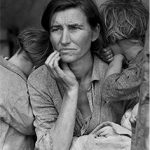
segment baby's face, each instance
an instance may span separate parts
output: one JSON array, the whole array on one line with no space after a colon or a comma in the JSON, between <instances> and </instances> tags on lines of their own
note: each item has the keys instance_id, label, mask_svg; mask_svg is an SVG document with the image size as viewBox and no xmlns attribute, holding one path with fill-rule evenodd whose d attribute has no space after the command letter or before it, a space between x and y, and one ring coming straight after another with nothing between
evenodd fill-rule
<instances>
[{"instance_id":1,"label":"baby's face","mask_svg":"<svg viewBox=\"0 0 150 150\"><path fill-rule=\"evenodd\" d=\"M130 109L126 111L121 120L121 126L122 126L130 130L131 130L132 126L131 128L130 118L132 114L132 109L131 111Z\"/></svg>"},{"instance_id":2,"label":"baby's face","mask_svg":"<svg viewBox=\"0 0 150 150\"><path fill-rule=\"evenodd\" d=\"M132 110L128 110L128 112L127 110L123 116L124 118L125 116L125 120L126 119L130 118L132 114Z\"/></svg>"}]
</instances>

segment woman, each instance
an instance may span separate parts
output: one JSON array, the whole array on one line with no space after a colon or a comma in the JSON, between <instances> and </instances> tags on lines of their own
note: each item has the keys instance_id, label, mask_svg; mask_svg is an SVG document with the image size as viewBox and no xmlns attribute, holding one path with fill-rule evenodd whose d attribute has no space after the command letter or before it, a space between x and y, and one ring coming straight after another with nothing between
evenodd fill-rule
<instances>
[{"instance_id":1,"label":"woman","mask_svg":"<svg viewBox=\"0 0 150 150\"><path fill-rule=\"evenodd\" d=\"M51 0L48 5L42 17L42 25L49 33L52 46L54 52L50 55L46 61L46 66L43 66L36 70L29 78L29 89L32 107L35 118L34 124L37 136L36 148L42 150L52 149L55 150L69 150L73 139L78 136L89 134L96 126L105 121L119 122L121 117L128 102L124 103L116 102L112 106L101 100L101 88L106 70L108 66L96 56L96 53L101 50L103 43L100 37L104 37L102 23L99 16L99 12L94 2L90 0Z\"/></svg>"}]
</instances>

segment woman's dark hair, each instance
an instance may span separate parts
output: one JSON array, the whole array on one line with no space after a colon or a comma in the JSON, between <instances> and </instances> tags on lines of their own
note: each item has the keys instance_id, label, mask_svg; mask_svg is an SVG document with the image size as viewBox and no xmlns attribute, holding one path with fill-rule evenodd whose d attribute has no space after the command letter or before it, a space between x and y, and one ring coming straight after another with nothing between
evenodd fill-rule
<instances>
[{"instance_id":1,"label":"woman's dark hair","mask_svg":"<svg viewBox=\"0 0 150 150\"><path fill-rule=\"evenodd\" d=\"M31 29L26 29L21 32L18 36L18 43L20 48L19 49L18 54L22 52L22 51L26 52L27 55L30 59L33 64L37 67L38 67L44 64L45 61L52 51L50 48L49 33L45 31L40 29L36 29L30 28Z\"/></svg>"},{"instance_id":2,"label":"woman's dark hair","mask_svg":"<svg viewBox=\"0 0 150 150\"><path fill-rule=\"evenodd\" d=\"M103 43L102 37L104 37L103 29L103 25L101 20L98 8L93 0L51 0L47 6L43 14L42 18L41 23L43 27L46 31L50 32L50 26L51 20L54 14L55 13L59 11L65 10L71 8L80 8L86 16L87 18L87 20L91 28L94 29L99 23L100 29L100 34L99 39L98 39L94 42L92 42L91 47L92 53L94 52L99 53L99 50L103 47L104 41Z\"/></svg>"},{"instance_id":3,"label":"woman's dark hair","mask_svg":"<svg viewBox=\"0 0 150 150\"><path fill-rule=\"evenodd\" d=\"M147 27L148 23L149 14L147 10L141 2L137 0L108 0L100 6L100 14L102 17L100 18L102 18L105 25L106 33L106 38L108 42L108 44L117 42L118 40L129 39L140 39L143 41Z\"/></svg>"}]
</instances>

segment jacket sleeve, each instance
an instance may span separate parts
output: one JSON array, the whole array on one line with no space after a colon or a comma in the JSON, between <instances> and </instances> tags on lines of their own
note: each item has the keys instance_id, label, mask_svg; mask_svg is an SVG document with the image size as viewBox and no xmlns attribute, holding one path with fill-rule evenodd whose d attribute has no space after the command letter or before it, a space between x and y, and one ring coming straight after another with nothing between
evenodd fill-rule
<instances>
[{"instance_id":1,"label":"jacket sleeve","mask_svg":"<svg viewBox=\"0 0 150 150\"><path fill-rule=\"evenodd\" d=\"M45 68L43 71L43 68L40 72L40 70L32 74L31 75L28 80L29 93L30 93L31 104L33 109L33 113L35 117L34 123L37 140L35 146L38 150L49 150L53 149L53 142L51 137L53 128L54 128L55 122L57 119L58 115L57 108L56 110L53 100L54 98L53 93L57 88L55 83L51 80L50 82L45 72ZM59 95L58 98L59 99L60 99Z\"/></svg>"},{"instance_id":2,"label":"jacket sleeve","mask_svg":"<svg viewBox=\"0 0 150 150\"><path fill-rule=\"evenodd\" d=\"M134 65L124 70L123 71L122 73L118 73L110 75L105 81L103 85L102 96L103 100L108 101L114 101L129 100L134 99L140 96L139 95L140 86L142 82L142 71L141 67L138 66L140 65Z\"/></svg>"},{"instance_id":3,"label":"jacket sleeve","mask_svg":"<svg viewBox=\"0 0 150 150\"><path fill-rule=\"evenodd\" d=\"M12 88L8 89L13 91L7 91L0 92L0 119L11 126L15 129L21 133L25 135L33 135L35 134L33 125L33 121L34 119L30 103L27 88L24 88L21 90L20 91L12 90ZM25 86L22 87L26 87L26 85L24 84ZM3 93L6 92L7 92L7 94ZM14 91L15 91L14 95L13 92ZM14 89L16 88L14 87L13 87Z\"/></svg>"}]
</instances>

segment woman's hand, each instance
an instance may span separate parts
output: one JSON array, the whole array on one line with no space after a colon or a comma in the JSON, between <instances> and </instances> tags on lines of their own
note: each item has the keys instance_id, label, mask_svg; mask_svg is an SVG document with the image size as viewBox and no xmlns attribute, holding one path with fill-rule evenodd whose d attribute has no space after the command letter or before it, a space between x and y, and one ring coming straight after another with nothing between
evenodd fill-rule
<instances>
[{"instance_id":1,"label":"woman's hand","mask_svg":"<svg viewBox=\"0 0 150 150\"><path fill-rule=\"evenodd\" d=\"M55 51L47 58L47 59L45 63L49 70L52 76L57 80L62 83L62 84L66 90L71 90L77 88L78 88L78 83L75 76L66 63L62 63L61 66L62 64L61 68L62 67L61 69L59 65L60 57L59 52Z\"/></svg>"}]
</instances>

